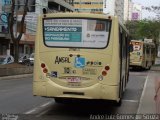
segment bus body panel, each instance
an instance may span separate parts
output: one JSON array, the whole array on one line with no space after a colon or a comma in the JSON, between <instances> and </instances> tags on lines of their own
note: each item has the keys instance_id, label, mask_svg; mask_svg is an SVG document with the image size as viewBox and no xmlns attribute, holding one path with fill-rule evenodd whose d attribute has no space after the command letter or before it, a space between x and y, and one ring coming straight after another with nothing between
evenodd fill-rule
<instances>
[{"instance_id":1,"label":"bus body panel","mask_svg":"<svg viewBox=\"0 0 160 120\"><path fill-rule=\"evenodd\" d=\"M154 43L148 43L141 41L135 40L131 40L131 44L133 44L133 50L134 48L133 52L130 53L130 66L133 67L139 67L147 69L151 67L153 65L155 58L154 51L155 53L155 47Z\"/></svg>"},{"instance_id":2,"label":"bus body panel","mask_svg":"<svg viewBox=\"0 0 160 120\"><path fill-rule=\"evenodd\" d=\"M38 26L36 39L35 54L34 74L33 89L33 94L36 95L48 97L74 98L93 99L103 99L114 100L118 101L120 96L119 97L120 85L120 77L124 76L126 72L125 71L126 67L124 66L127 59L122 59L122 62L120 61L119 42L118 18L114 17L112 19L112 24L110 34L109 42L107 48L103 49L88 49L80 48L76 49L70 48L58 48L48 47L44 44L43 37L43 30ZM75 67L75 62L77 58L85 59L85 66ZM43 62L47 70L47 74L43 72L44 68L40 67ZM39 22L38 24L42 25L42 18L39 18ZM108 19L101 15L97 15L102 19ZM106 71L107 73L104 77L102 74L103 71ZM105 66L109 66L109 70L105 70ZM123 70L121 70L121 64L123 64ZM91 15L91 18L97 18L96 17ZM84 17L88 17L90 16L80 15ZM66 15L62 17L68 17L68 15L64 14ZM54 17L60 16L56 14ZM124 74L121 76L120 74ZM102 78L102 80L99 79Z\"/></svg>"}]
</instances>

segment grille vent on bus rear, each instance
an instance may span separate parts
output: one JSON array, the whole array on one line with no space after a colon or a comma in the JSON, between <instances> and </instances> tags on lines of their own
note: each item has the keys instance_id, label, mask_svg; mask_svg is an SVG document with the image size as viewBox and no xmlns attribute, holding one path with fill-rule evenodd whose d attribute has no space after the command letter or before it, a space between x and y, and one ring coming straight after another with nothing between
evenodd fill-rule
<instances>
[{"instance_id":1,"label":"grille vent on bus rear","mask_svg":"<svg viewBox=\"0 0 160 120\"><path fill-rule=\"evenodd\" d=\"M63 94L67 94L78 95L84 95L84 93L80 92L63 92Z\"/></svg>"}]
</instances>

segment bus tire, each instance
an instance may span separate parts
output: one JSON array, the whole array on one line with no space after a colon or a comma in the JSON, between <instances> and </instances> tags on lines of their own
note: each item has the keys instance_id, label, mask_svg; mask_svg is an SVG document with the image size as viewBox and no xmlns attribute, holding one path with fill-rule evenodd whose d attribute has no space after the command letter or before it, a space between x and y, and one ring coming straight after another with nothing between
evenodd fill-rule
<instances>
[{"instance_id":1,"label":"bus tire","mask_svg":"<svg viewBox=\"0 0 160 120\"><path fill-rule=\"evenodd\" d=\"M120 86L119 91L120 89L119 97L119 101L116 101L115 106L120 107L122 103L122 99L123 91L123 83L124 85L123 81L124 77L123 76L121 83L120 81Z\"/></svg>"},{"instance_id":2,"label":"bus tire","mask_svg":"<svg viewBox=\"0 0 160 120\"><path fill-rule=\"evenodd\" d=\"M54 98L55 102L58 103L64 103L64 100L60 98Z\"/></svg>"},{"instance_id":3,"label":"bus tire","mask_svg":"<svg viewBox=\"0 0 160 120\"><path fill-rule=\"evenodd\" d=\"M120 107L122 104L122 100L121 97L119 101L116 101L115 105L116 107Z\"/></svg>"},{"instance_id":4,"label":"bus tire","mask_svg":"<svg viewBox=\"0 0 160 120\"><path fill-rule=\"evenodd\" d=\"M72 104L73 102L73 100L72 99L60 98L54 98L56 103L67 104Z\"/></svg>"}]
</instances>

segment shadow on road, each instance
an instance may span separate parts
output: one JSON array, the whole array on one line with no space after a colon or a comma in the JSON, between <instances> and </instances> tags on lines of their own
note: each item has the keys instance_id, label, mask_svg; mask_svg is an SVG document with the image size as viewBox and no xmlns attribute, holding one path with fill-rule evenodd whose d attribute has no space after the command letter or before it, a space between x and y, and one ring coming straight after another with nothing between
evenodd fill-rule
<instances>
[{"instance_id":1,"label":"shadow on road","mask_svg":"<svg viewBox=\"0 0 160 120\"><path fill-rule=\"evenodd\" d=\"M47 115L52 115L56 114L57 116L57 114L62 115L77 116L81 117L82 116L89 116L93 114L95 115L96 114L100 114L102 115L107 114L111 114L115 113L115 108L116 108L112 102L106 101L91 101L87 100L89 101L80 101L82 102L76 101L71 101L70 103L66 103L64 104L58 103L54 104L51 110L47 112Z\"/></svg>"}]
</instances>

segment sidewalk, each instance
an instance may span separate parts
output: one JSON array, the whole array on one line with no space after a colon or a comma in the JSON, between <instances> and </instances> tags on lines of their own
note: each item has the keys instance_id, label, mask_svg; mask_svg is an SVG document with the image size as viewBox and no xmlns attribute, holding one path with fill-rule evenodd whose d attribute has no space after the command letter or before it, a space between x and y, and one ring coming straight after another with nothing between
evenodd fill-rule
<instances>
[{"instance_id":1,"label":"sidewalk","mask_svg":"<svg viewBox=\"0 0 160 120\"><path fill-rule=\"evenodd\" d=\"M155 92L155 86L156 88L158 84L156 83L158 83L157 78L160 80L160 66L153 66L150 71L146 79L146 82L145 82L142 94L140 101L139 106L137 113L138 114L160 114L160 111L158 111L157 112L156 107L160 108L160 103L157 99L156 101L154 100ZM160 97L160 94L157 95Z\"/></svg>"},{"instance_id":2,"label":"sidewalk","mask_svg":"<svg viewBox=\"0 0 160 120\"><path fill-rule=\"evenodd\" d=\"M23 75L18 75L6 76L0 77L0 81L1 80L14 79L19 78L32 77L33 77L33 74L21 74Z\"/></svg>"},{"instance_id":3,"label":"sidewalk","mask_svg":"<svg viewBox=\"0 0 160 120\"><path fill-rule=\"evenodd\" d=\"M0 77L7 76L14 76L26 74L32 74L33 72L33 66L28 66L16 63L11 63L13 64L0 65Z\"/></svg>"}]
</instances>

